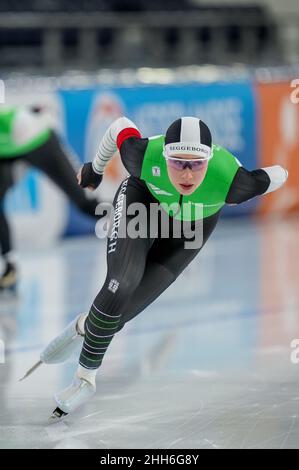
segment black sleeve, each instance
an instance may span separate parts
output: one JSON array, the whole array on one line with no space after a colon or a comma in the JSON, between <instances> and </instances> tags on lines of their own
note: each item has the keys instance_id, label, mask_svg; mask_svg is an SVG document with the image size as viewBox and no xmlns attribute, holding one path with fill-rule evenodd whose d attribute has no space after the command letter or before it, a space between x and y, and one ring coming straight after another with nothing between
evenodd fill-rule
<instances>
[{"instance_id":1,"label":"black sleeve","mask_svg":"<svg viewBox=\"0 0 299 470\"><path fill-rule=\"evenodd\" d=\"M136 177L140 178L141 174L143 161L146 150L148 143L148 138L130 137L123 142L120 148L120 153L122 162L129 174Z\"/></svg>"},{"instance_id":2,"label":"black sleeve","mask_svg":"<svg viewBox=\"0 0 299 470\"><path fill-rule=\"evenodd\" d=\"M266 192L270 184L270 177L264 170L260 169L249 171L242 167L240 167L237 172L233 180L225 201L226 203L231 204L238 204L246 201L258 195L260 195Z\"/></svg>"}]
</instances>

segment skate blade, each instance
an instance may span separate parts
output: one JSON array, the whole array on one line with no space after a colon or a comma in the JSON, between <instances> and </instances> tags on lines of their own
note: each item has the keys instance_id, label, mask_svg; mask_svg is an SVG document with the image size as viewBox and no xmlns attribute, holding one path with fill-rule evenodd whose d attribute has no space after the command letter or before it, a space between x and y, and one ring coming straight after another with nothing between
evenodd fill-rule
<instances>
[{"instance_id":1,"label":"skate blade","mask_svg":"<svg viewBox=\"0 0 299 470\"><path fill-rule=\"evenodd\" d=\"M68 415L68 414L64 412L58 407L53 411L53 414L48 418L49 423L56 423L60 421L66 416Z\"/></svg>"},{"instance_id":2,"label":"skate blade","mask_svg":"<svg viewBox=\"0 0 299 470\"><path fill-rule=\"evenodd\" d=\"M27 371L23 377L19 379L19 383L20 382L24 380L29 376L39 367L44 363L41 360L37 362L32 368Z\"/></svg>"}]
</instances>

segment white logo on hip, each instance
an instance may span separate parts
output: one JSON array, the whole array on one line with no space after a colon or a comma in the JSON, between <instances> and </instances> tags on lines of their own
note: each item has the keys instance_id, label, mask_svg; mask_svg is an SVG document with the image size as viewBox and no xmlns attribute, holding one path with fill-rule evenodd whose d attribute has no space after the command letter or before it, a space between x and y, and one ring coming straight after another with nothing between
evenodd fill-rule
<instances>
[{"instance_id":1,"label":"white logo on hip","mask_svg":"<svg viewBox=\"0 0 299 470\"><path fill-rule=\"evenodd\" d=\"M161 189L150 183L148 183L148 187L149 185L153 191L157 194L169 196L172 196L172 194L166 191Z\"/></svg>"},{"instance_id":2,"label":"white logo on hip","mask_svg":"<svg viewBox=\"0 0 299 470\"><path fill-rule=\"evenodd\" d=\"M108 290L109 290L114 293L116 292L119 286L119 282L117 280L113 279L111 279L109 283Z\"/></svg>"},{"instance_id":3,"label":"white logo on hip","mask_svg":"<svg viewBox=\"0 0 299 470\"><path fill-rule=\"evenodd\" d=\"M160 178L161 174L160 167L155 166L153 167L152 168L152 172L153 176L159 176Z\"/></svg>"}]
</instances>

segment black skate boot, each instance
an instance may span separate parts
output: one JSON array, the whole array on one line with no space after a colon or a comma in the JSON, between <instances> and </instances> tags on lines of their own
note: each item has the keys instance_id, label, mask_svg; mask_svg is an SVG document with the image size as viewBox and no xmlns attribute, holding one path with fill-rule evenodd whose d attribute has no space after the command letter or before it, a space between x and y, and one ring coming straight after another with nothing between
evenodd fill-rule
<instances>
[{"instance_id":1,"label":"black skate boot","mask_svg":"<svg viewBox=\"0 0 299 470\"><path fill-rule=\"evenodd\" d=\"M6 265L4 272L0 278L0 294L7 292L15 293L16 292L17 284L17 271L15 265L9 262Z\"/></svg>"}]
</instances>

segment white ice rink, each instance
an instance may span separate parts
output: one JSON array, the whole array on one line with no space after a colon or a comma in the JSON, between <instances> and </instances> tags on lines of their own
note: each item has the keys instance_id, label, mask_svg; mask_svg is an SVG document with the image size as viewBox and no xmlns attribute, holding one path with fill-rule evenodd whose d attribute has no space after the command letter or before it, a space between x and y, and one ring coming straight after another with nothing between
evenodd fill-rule
<instances>
[{"instance_id":1,"label":"white ice rink","mask_svg":"<svg viewBox=\"0 0 299 470\"><path fill-rule=\"evenodd\" d=\"M70 384L77 361L55 366L43 366L23 383L17 381L39 357L39 352L75 315L88 309L105 276L106 267L105 242L91 237L64 241L51 251L18 253L22 280L17 301L7 297L0 300L0 339L5 342L5 363L0 364L0 448L96 448L100 449L131 448L299 448L299 365L291 362L291 341L299 336L299 260L298 239L299 221L294 219L254 223L242 218L221 221L203 251L176 282L158 300L131 322L114 338L98 376L96 397L81 410L60 423L49 425L46 420L54 408L53 393Z\"/></svg>"}]
</instances>

